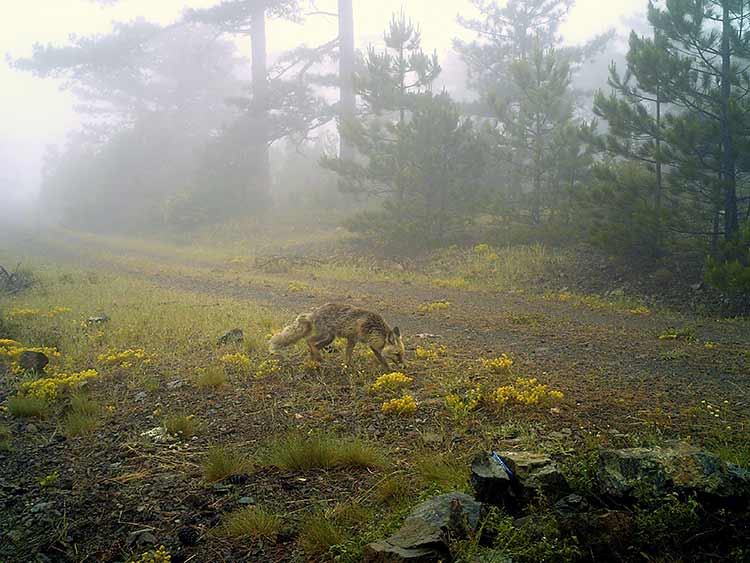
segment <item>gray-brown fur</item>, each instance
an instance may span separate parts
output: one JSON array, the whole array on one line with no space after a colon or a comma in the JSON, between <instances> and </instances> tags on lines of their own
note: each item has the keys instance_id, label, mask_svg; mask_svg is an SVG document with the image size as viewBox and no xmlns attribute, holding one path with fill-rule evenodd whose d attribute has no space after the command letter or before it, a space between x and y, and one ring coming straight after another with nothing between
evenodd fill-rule
<instances>
[{"instance_id":1,"label":"gray-brown fur","mask_svg":"<svg viewBox=\"0 0 750 563\"><path fill-rule=\"evenodd\" d=\"M299 315L293 323L271 339L270 349L272 353L305 337L313 361L321 361L320 351L332 342L336 337L347 339L346 364L350 365L354 347L360 342L369 346L380 363L385 369L389 369L387 360L400 364L404 362L404 347L402 338L398 328L391 329L379 314L342 304L330 303L318 308L307 314Z\"/></svg>"}]
</instances>

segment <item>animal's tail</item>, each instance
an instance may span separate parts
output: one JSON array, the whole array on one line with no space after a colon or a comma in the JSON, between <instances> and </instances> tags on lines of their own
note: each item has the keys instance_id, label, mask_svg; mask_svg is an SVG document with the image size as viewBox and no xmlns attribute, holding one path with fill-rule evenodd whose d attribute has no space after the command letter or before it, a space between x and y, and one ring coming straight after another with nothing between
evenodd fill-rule
<instances>
[{"instance_id":1,"label":"animal's tail","mask_svg":"<svg viewBox=\"0 0 750 563\"><path fill-rule=\"evenodd\" d=\"M309 313L298 315L294 322L287 326L279 333L275 335L270 339L269 348L269 353L276 353L282 348L290 346L308 335L312 332L313 328Z\"/></svg>"}]
</instances>

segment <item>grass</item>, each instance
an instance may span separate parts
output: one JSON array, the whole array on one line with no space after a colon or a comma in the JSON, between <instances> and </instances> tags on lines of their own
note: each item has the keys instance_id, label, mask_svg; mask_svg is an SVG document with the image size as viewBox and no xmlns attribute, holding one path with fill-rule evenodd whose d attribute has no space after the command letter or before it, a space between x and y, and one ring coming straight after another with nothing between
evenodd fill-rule
<instances>
[{"instance_id":1,"label":"grass","mask_svg":"<svg viewBox=\"0 0 750 563\"><path fill-rule=\"evenodd\" d=\"M168 434L184 440L191 438L197 434L199 426L193 415L187 415L175 414L164 417L162 424Z\"/></svg>"},{"instance_id":2,"label":"grass","mask_svg":"<svg viewBox=\"0 0 750 563\"><path fill-rule=\"evenodd\" d=\"M340 526L330 520L325 513L317 512L310 515L305 521L301 529L298 539L298 545L302 550L306 557L306 561L317 561L321 560L328 555L332 546L339 545L345 542L349 537L346 531Z\"/></svg>"},{"instance_id":3,"label":"grass","mask_svg":"<svg viewBox=\"0 0 750 563\"><path fill-rule=\"evenodd\" d=\"M249 459L243 454L228 446L213 446L207 453L202 462L202 468L204 479L208 482L215 482L220 481L231 475L245 473L251 471L253 467Z\"/></svg>"},{"instance_id":4,"label":"grass","mask_svg":"<svg viewBox=\"0 0 750 563\"><path fill-rule=\"evenodd\" d=\"M308 436L298 433L291 433L274 440L268 445L267 464L287 469L306 470L318 468L344 467L349 468L361 467L368 468L375 468L382 467L385 462L384 456L376 446L368 442L358 439L342 439L326 434L316 434Z\"/></svg>"},{"instance_id":5,"label":"grass","mask_svg":"<svg viewBox=\"0 0 750 563\"><path fill-rule=\"evenodd\" d=\"M83 394L79 393L71 396L70 403L70 409L66 414L63 423L63 427L65 435L70 438L91 434L94 430L100 426L101 422L102 407L100 403Z\"/></svg>"},{"instance_id":6,"label":"grass","mask_svg":"<svg viewBox=\"0 0 750 563\"><path fill-rule=\"evenodd\" d=\"M217 389L223 387L227 382L225 371L222 367L216 366L212 366L208 368L200 368L196 371L195 384L199 389Z\"/></svg>"},{"instance_id":7,"label":"grass","mask_svg":"<svg viewBox=\"0 0 750 563\"><path fill-rule=\"evenodd\" d=\"M31 397L15 396L7 400L7 408L9 413L13 416L21 418L35 417L40 418L46 417L49 413L49 405L43 400Z\"/></svg>"},{"instance_id":8,"label":"grass","mask_svg":"<svg viewBox=\"0 0 750 563\"><path fill-rule=\"evenodd\" d=\"M282 520L278 515L259 507L249 506L233 512L226 516L224 520L217 528L216 535L236 539L249 539L258 540L263 539L275 541L282 527Z\"/></svg>"},{"instance_id":9,"label":"grass","mask_svg":"<svg viewBox=\"0 0 750 563\"><path fill-rule=\"evenodd\" d=\"M374 497L375 501L381 504L397 504L413 496L415 492L414 483L401 473L397 473L389 476L380 483L374 492Z\"/></svg>"},{"instance_id":10,"label":"grass","mask_svg":"<svg viewBox=\"0 0 750 563\"><path fill-rule=\"evenodd\" d=\"M468 464L442 453L429 453L420 456L416 459L415 466L415 471L420 481L425 484L434 484L444 489L462 489L466 487L468 482Z\"/></svg>"},{"instance_id":11,"label":"grass","mask_svg":"<svg viewBox=\"0 0 750 563\"><path fill-rule=\"evenodd\" d=\"M11 445L12 435L10 429L6 425L0 424L0 451L8 451L11 449Z\"/></svg>"}]
</instances>

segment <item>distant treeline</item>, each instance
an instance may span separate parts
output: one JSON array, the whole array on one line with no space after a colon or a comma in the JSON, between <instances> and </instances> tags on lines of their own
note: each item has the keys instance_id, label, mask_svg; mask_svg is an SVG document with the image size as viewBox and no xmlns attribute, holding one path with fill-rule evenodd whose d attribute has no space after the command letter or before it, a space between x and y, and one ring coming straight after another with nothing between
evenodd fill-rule
<instances>
[{"instance_id":1,"label":"distant treeline","mask_svg":"<svg viewBox=\"0 0 750 563\"><path fill-rule=\"evenodd\" d=\"M424 50L418 25L402 13L394 16L385 34L385 48L355 51L351 0L340 0L339 35L329 43L286 53L269 69L265 46L266 18L302 19L304 1L225 0L211 9L189 11L174 25L163 28L139 21L118 25L109 36L74 38L68 47L37 46L31 58L15 61L16 67L44 76L64 76L89 119L61 154L50 152L44 176L43 198L62 220L96 230L118 225L127 230L187 229L269 209L281 184L324 210L346 201L365 206L347 221L348 229L389 252L409 253L483 237L495 240L587 240L617 255L647 257L704 253L708 280L731 294L750 290L750 192L748 188L750 119L750 2L734 0L671 0L664 5L648 2L649 33L630 35L626 64L610 68L606 86L592 97L573 88L575 75L607 46L611 33L574 47L562 45L559 28L575 0L472 0L478 17L458 19L478 39L453 42L467 69L467 87L478 95L474 103L459 103L434 87L442 69L436 55ZM248 81L242 60L224 34L249 34L253 58ZM326 136L337 125L339 148ZM295 157L299 150L315 156L311 161Z\"/></svg>"}]
</instances>

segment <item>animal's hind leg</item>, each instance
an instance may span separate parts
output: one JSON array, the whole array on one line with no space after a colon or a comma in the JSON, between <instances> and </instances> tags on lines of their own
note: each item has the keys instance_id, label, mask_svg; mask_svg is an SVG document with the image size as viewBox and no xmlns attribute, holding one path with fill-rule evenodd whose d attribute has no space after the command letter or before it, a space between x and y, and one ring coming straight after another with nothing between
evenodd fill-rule
<instances>
[{"instance_id":1,"label":"animal's hind leg","mask_svg":"<svg viewBox=\"0 0 750 563\"><path fill-rule=\"evenodd\" d=\"M319 350L323 350L331 344L336 337L332 334L326 335L320 335L314 343L315 347Z\"/></svg>"},{"instance_id":2,"label":"animal's hind leg","mask_svg":"<svg viewBox=\"0 0 750 563\"><path fill-rule=\"evenodd\" d=\"M316 345L316 339L311 337L306 340L310 353L312 360L319 363L322 363L322 359L319 348Z\"/></svg>"},{"instance_id":3,"label":"animal's hind leg","mask_svg":"<svg viewBox=\"0 0 750 563\"><path fill-rule=\"evenodd\" d=\"M354 348L357 342L348 338L345 354L345 363L346 367L350 367L352 362L352 356Z\"/></svg>"}]
</instances>

